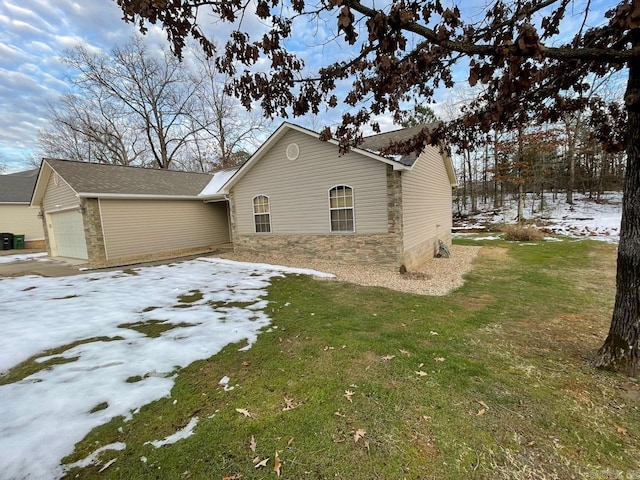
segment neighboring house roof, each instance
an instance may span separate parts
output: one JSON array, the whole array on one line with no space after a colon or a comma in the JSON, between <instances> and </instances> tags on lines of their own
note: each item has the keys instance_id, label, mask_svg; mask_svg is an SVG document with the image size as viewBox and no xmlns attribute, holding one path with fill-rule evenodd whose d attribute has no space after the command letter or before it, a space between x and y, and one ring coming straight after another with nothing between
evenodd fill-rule
<instances>
[{"instance_id":1,"label":"neighboring house roof","mask_svg":"<svg viewBox=\"0 0 640 480\"><path fill-rule=\"evenodd\" d=\"M17 172L12 174L0 175L0 203L13 204L29 204L36 182L39 169L34 169L25 171Z\"/></svg>"},{"instance_id":2,"label":"neighboring house roof","mask_svg":"<svg viewBox=\"0 0 640 480\"><path fill-rule=\"evenodd\" d=\"M104 164L89 163L55 159L43 159L41 168L31 202L32 206L41 203L50 176L55 173L74 191L79 198L90 198L185 199L198 199L198 195L211 179L211 174L205 174Z\"/></svg>"}]
</instances>

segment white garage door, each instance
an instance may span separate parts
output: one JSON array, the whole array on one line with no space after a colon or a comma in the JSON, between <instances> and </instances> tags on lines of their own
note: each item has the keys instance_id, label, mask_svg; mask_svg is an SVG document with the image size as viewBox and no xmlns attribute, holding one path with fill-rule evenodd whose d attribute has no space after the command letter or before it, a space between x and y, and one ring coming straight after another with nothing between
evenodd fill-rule
<instances>
[{"instance_id":1,"label":"white garage door","mask_svg":"<svg viewBox=\"0 0 640 480\"><path fill-rule=\"evenodd\" d=\"M55 238L56 249L58 256L84 259L88 259L82 216L79 212L73 210L71 211L51 214L51 219L52 227Z\"/></svg>"}]
</instances>

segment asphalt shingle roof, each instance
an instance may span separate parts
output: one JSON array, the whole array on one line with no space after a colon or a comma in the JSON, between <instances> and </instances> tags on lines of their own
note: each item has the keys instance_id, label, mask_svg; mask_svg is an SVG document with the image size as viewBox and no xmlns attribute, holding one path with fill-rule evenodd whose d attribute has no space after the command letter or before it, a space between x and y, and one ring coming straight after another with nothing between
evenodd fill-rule
<instances>
[{"instance_id":1,"label":"asphalt shingle roof","mask_svg":"<svg viewBox=\"0 0 640 480\"><path fill-rule=\"evenodd\" d=\"M409 140L417 134L423 129L428 127L431 125L416 125L418 126L409 127L389 132L374 135L363 138L363 142L359 147L372 152L379 153L391 144ZM418 156L418 153L412 155L394 156L393 159L407 166L412 166Z\"/></svg>"},{"instance_id":2,"label":"asphalt shingle roof","mask_svg":"<svg viewBox=\"0 0 640 480\"><path fill-rule=\"evenodd\" d=\"M197 196L211 180L211 175L206 174L123 166L90 163L53 159L45 159L48 164L78 193L133 195L193 196Z\"/></svg>"},{"instance_id":3,"label":"asphalt shingle roof","mask_svg":"<svg viewBox=\"0 0 640 480\"><path fill-rule=\"evenodd\" d=\"M37 180L38 169L18 172L12 174L0 175L0 203L29 203Z\"/></svg>"}]
</instances>

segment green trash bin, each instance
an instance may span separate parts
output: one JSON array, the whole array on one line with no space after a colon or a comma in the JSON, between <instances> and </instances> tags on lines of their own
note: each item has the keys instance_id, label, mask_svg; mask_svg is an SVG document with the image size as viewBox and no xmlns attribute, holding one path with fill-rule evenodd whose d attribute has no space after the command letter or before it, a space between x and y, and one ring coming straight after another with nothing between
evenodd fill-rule
<instances>
[{"instance_id":1,"label":"green trash bin","mask_svg":"<svg viewBox=\"0 0 640 480\"><path fill-rule=\"evenodd\" d=\"M14 234L13 237L13 249L24 249L25 247L25 235L18 235Z\"/></svg>"}]
</instances>

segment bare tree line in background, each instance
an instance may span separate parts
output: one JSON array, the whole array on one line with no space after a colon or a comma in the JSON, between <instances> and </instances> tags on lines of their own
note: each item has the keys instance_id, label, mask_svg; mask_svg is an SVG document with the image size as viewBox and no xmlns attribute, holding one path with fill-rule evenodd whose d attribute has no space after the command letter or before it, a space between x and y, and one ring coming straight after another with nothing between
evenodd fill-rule
<instances>
[{"instance_id":1,"label":"bare tree line in background","mask_svg":"<svg viewBox=\"0 0 640 480\"><path fill-rule=\"evenodd\" d=\"M49 157L90 162L142 166L152 168L205 172L236 165L246 159L259 143L259 134L265 131L268 123L260 113L254 114L240 107L236 99L224 93L226 78L218 73L212 61L196 48L181 61L164 49L151 49L137 36L125 44L114 47L109 54L80 47L67 51L63 61L78 74L71 80L72 90L50 107L49 125L41 132L39 139L40 150L34 161L38 166L40 157Z\"/></svg>"},{"instance_id":2,"label":"bare tree line in background","mask_svg":"<svg viewBox=\"0 0 640 480\"><path fill-rule=\"evenodd\" d=\"M489 205L496 209L502 208L507 198L518 198L518 220L523 220L524 194L534 193L539 204L530 206L540 212L544 209L545 193L552 193L555 200L560 192L566 193L566 203L573 203L573 192L579 192L597 201L603 192L609 190L622 190L625 172L626 157L624 152L608 153L593 136L587 125L575 117L560 125L523 128L514 132L495 132L482 149L462 152L457 158L457 173L459 180L459 187L456 193L454 209L458 215L476 212Z\"/></svg>"}]
</instances>

